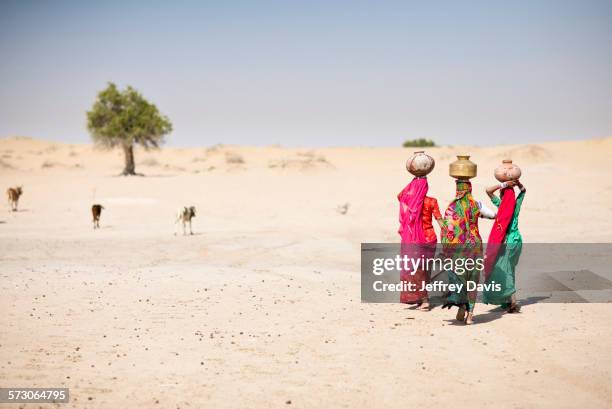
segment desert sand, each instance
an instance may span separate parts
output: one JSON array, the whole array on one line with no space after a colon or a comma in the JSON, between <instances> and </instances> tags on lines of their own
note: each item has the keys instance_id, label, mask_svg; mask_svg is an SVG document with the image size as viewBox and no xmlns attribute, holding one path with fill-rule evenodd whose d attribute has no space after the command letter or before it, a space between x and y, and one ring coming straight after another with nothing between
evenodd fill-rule
<instances>
[{"instance_id":1,"label":"desert sand","mask_svg":"<svg viewBox=\"0 0 612 409\"><path fill-rule=\"evenodd\" d=\"M124 163L121 151L103 151L86 144L67 144L15 137L0 139L0 187L24 185L18 212L9 212L6 202L0 213L0 385L4 387L69 387L72 400L67 405L22 405L28 407L123 408L269 408L386 407L612 408L612 306L608 304L529 304L517 315L506 315L489 306L477 305L475 325L468 327L454 323L454 312L437 308L427 314L400 304L361 304L360 299L360 242L397 242L397 194L410 179L403 166L413 149L357 148L300 149L228 146L136 152L137 169L144 177L117 177ZM503 158L511 158L524 169L522 180L528 190L521 214L521 229L525 242L612 242L612 138L592 140L491 147L456 146L427 149L438 163L430 179L430 192L444 209L455 193L447 167L457 154L469 153L480 168L474 182L475 197L485 200L484 187L494 183L493 168ZM173 235L175 211L182 205L197 206L193 236ZM90 209L93 202L104 205L99 231L92 228ZM482 220L481 232L486 239L492 222ZM346 215L336 209L348 203Z\"/></svg>"}]
</instances>

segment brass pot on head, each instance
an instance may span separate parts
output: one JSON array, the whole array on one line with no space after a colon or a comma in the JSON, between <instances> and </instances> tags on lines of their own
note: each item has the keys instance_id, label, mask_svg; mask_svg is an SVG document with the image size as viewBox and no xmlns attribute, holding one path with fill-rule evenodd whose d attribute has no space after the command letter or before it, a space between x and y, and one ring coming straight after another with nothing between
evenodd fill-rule
<instances>
[{"instance_id":1,"label":"brass pot on head","mask_svg":"<svg viewBox=\"0 0 612 409\"><path fill-rule=\"evenodd\" d=\"M468 155L457 155L457 160L453 162L449 165L449 175L454 178L462 180L469 180L477 175L477 165L473 162L469 160L470 156Z\"/></svg>"}]
</instances>

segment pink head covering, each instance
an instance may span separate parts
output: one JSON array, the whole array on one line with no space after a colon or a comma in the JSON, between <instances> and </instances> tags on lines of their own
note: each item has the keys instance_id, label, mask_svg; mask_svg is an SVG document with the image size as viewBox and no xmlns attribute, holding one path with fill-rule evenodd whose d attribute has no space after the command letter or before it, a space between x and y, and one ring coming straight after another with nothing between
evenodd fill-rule
<instances>
[{"instance_id":1,"label":"pink head covering","mask_svg":"<svg viewBox=\"0 0 612 409\"><path fill-rule=\"evenodd\" d=\"M428 191L428 183L426 177L415 177L402 191L398 196L400 204L399 218L400 226L398 233L400 234L402 243L425 243L422 220L422 216L424 200Z\"/></svg>"}]
</instances>

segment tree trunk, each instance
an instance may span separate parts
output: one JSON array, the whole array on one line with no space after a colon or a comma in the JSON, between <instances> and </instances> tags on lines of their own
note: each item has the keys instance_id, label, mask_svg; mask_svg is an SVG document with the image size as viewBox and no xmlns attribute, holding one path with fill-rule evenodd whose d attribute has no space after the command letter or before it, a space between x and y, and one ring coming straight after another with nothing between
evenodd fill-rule
<instances>
[{"instance_id":1,"label":"tree trunk","mask_svg":"<svg viewBox=\"0 0 612 409\"><path fill-rule=\"evenodd\" d=\"M125 167L121 175L136 175L135 168L134 155L133 148L133 144L124 144L123 147L125 158Z\"/></svg>"}]
</instances>

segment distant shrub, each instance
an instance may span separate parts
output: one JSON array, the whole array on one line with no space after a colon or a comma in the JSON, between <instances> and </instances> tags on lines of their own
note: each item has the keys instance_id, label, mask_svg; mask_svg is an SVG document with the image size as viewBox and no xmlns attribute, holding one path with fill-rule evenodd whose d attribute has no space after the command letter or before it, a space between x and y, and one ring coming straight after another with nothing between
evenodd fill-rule
<instances>
[{"instance_id":1,"label":"distant shrub","mask_svg":"<svg viewBox=\"0 0 612 409\"><path fill-rule=\"evenodd\" d=\"M160 166L160 163L154 158L146 158L140 162L140 164L145 166L152 167Z\"/></svg>"},{"instance_id":2,"label":"distant shrub","mask_svg":"<svg viewBox=\"0 0 612 409\"><path fill-rule=\"evenodd\" d=\"M192 159L192 162L206 162L207 159L206 156L197 156Z\"/></svg>"},{"instance_id":3,"label":"distant shrub","mask_svg":"<svg viewBox=\"0 0 612 409\"><path fill-rule=\"evenodd\" d=\"M236 153L230 152L226 152L226 163L228 164L237 165L244 164L245 162L242 156Z\"/></svg>"},{"instance_id":4,"label":"distant shrub","mask_svg":"<svg viewBox=\"0 0 612 409\"><path fill-rule=\"evenodd\" d=\"M432 147L436 146L435 142L433 140L429 139L421 138L417 138L419 139L407 140L403 143L403 147Z\"/></svg>"},{"instance_id":5,"label":"distant shrub","mask_svg":"<svg viewBox=\"0 0 612 409\"><path fill-rule=\"evenodd\" d=\"M14 169L14 167L8 162L7 162L2 159L0 159L0 168L5 169Z\"/></svg>"}]
</instances>

